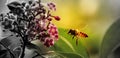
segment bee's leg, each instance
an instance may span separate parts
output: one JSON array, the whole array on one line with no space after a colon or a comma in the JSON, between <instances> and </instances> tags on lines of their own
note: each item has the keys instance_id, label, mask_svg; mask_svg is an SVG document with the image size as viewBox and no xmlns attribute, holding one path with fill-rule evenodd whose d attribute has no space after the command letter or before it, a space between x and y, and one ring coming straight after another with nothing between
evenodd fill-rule
<instances>
[{"instance_id":1,"label":"bee's leg","mask_svg":"<svg viewBox=\"0 0 120 58\"><path fill-rule=\"evenodd\" d=\"M72 38L73 40L75 36L73 36Z\"/></svg>"},{"instance_id":2,"label":"bee's leg","mask_svg":"<svg viewBox=\"0 0 120 58\"><path fill-rule=\"evenodd\" d=\"M76 45L78 45L78 37L76 40Z\"/></svg>"}]
</instances>

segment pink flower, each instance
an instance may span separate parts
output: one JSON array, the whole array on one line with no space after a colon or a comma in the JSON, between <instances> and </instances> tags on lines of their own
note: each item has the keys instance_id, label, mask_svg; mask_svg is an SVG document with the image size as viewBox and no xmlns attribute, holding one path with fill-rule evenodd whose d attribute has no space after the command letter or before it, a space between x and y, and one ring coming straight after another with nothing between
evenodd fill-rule
<instances>
[{"instance_id":1,"label":"pink flower","mask_svg":"<svg viewBox=\"0 0 120 58\"><path fill-rule=\"evenodd\" d=\"M47 6L48 6L50 10L52 10L56 11L56 5L55 4L51 2L52 3L48 3Z\"/></svg>"},{"instance_id":2,"label":"pink flower","mask_svg":"<svg viewBox=\"0 0 120 58\"><path fill-rule=\"evenodd\" d=\"M51 38L46 38L46 42L45 40L44 45L47 47L49 47L54 45L54 40Z\"/></svg>"},{"instance_id":3,"label":"pink flower","mask_svg":"<svg viewBox=\"0 0 120 58\"><path fill-rule=\"evenodd\" d=\"M58 31L57 27L53 24L49 24L49 27L48 32L52 38L55 38L53 39L58 40Z\"/></svg>"}]
</instances>

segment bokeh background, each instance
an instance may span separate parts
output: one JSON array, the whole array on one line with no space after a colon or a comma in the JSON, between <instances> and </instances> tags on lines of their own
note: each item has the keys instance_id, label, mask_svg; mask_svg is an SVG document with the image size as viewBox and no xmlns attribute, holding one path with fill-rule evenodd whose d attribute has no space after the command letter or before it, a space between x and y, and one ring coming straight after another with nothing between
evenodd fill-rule
<instances>
[{"instance_id":1,"label":"bokeh background","mask_svg":"<svg viewBox=\"0 0 120 58\"><path fill-rule=\"evenodd\" d=\"M103 38L105 33L111 24L116 21L119 17L120 13L120 0L42 0L42 2L55 2L57 7L57 11L52 13L53 14L57 15L61 17L61 21L57 22L52 21L60 28L71 29L78 29L78 30L88 34L89 37L85 39L82 39L80 40L87 49L91 57L92 58L97 58L99 55L99 49L101 44L102 38ZM4 0L0 0L0 13L3 13L7 11L7 7L5 5L6 2L9 2L13 0L7 0L9 1ZM0 36L2 36L1 33Z\"/></svg>"},{"instance_id":2,"label":"bokeh background","mask_svg":"<svg viewBox=\"0 0 120 58\"><path fill-rule=\"evenodd\" d=\"M98 58L99 54L99 52L102 40L104 36L104 35L111 24L112 24L119 18L120 12L119 13L120 7L120 1L118 0L48 0L50 1L54 1L57 5L57 11L53 14L56 14L60 16L61 17L61 21L57 22L54 23L58 25L57 26L61 28L74 29L78 29L80 31L87 33L89 37L86 39L84 39L80 40L87 49L89 54L90 54L90 58Z\"/></svg>"}]
</instances>

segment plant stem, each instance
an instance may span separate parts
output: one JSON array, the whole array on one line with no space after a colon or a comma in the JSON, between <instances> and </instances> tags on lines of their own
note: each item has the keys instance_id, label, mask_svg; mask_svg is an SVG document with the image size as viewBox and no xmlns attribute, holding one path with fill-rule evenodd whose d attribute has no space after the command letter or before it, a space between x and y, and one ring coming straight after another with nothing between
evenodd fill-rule
<instances>
[{"instance_id":1,"label":"plant stem","mask_svg":"<svg viewBox=\"0 0 120 58\"><path fill-rule=\"evenodd\" d=\"M20 58L24 58L25 52L24 54L25 50L25 45L26 47L25 41L22 48L22 50Z\"/></svg>"},{"instance_id":2,"label":"plant stem","mask_svg":"<svg viewBox=\"0 0 120 58\"><path fill-rule=\"evenodd\" d=\"M26 37L22 36L20 32L19 33L23 41L23 44L21 53L20 58L24 58L25 53L23 52L25 52L25 48L26 44L25 41Z\"/></svg>"}]
</instances>

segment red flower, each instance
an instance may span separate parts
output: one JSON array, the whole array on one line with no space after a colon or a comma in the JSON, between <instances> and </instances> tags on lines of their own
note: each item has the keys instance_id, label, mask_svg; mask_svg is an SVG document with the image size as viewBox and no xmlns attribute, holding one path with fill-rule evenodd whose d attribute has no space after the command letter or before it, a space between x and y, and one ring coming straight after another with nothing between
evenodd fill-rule
<instances>
[{"instance_id":1,"label":"red flower","mask_svg":"<svg viewBox=\"0 0 120 58\"><path fill-rule=\"evenodd\" d=\"M59 21L60 19L60 17L58 16L53 16L55 20Z\"/></svg>"}]
</instances>

